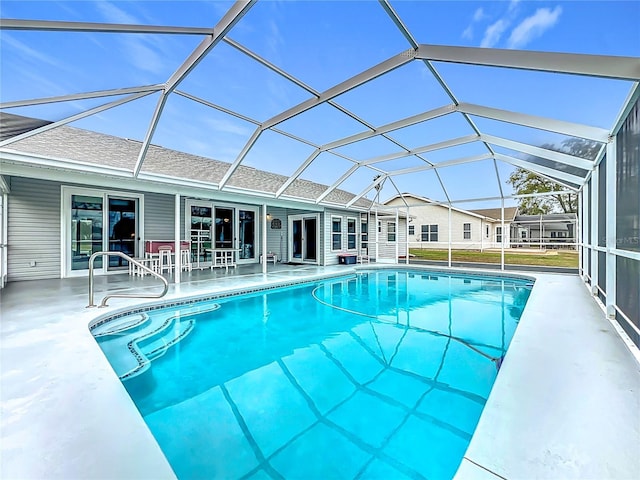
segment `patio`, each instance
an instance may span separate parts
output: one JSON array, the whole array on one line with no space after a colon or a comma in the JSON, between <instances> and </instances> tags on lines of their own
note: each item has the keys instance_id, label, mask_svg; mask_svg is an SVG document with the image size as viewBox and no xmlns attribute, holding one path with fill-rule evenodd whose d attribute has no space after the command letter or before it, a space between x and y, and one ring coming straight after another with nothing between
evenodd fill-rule
<instances>
[{"instance_id":1,"label":"patio","mask_svg":"<svg viewBox=\"0 0 640 480\"><path fill-rule=\"evenodd\" d=\"M524 274L538 279L474 436L456 478L636 478L640 473L640 457L636 456L640 438L640 362L637 347L624 342L576 275ZM92 319L140 302L129 299L112 299L107 309L87 309L86 278L11 283L0 292L2 307L2 437L3 453L0 468L3 478L176 478L128 395L86 327ZM196 272L180 284L170 284L169 299L311 279L355 272L352 266L314 267L271 264L267 275L255 272L256 268L239 267L237 273L226 274L221 270ZM152 278L130 278L127 274L98 277L96 284L97 298L106 292L131 292L158 288Z\"/></svg>"},{"instance_id":2,"label":"patio","mask_svg":"<svg viewBox=\"0 0 640 480\"><path fill-rule=\"evenodd\" d=\"M403 268L381 264L409 254L410 241L443 243L452 271L452 245L480 236L500 248L500 272L466 264L464 271L524 275L537 281L456 479L640 479L640 229L640 53L637 35L638 2L559 2L553 6L517 0L485 3L382 0L354 2L277 2L242 0L234 2L118 2L3 2L0 119L0 423L0 478L58 478L153 479L176 478L173 470L87 327L94 319L153 301L112 297L107 308L89 308L86 268L92 252L129 248L141 257L145 240L156 239L196 242L197 258L210 247L228 248L256 264L167 274L170 284L163 302L224 292L237 293L356 272L359 268ZM512 270L504 258L511 241L536 238L525 225L512 240L505 210L549 196L549 191L521 193L509 179L518 171L549 181L575 214L575 227L554 239L575 239L579 273ZM154 293L163 289L158 279L111 272L105 265L95 278L95 303L107 294ZM496 211L491 231L459 219L455 212L464 208ZM416 195L441 208L441 220L428 217L409 225L417 208ZM340 253L364 250L375 258L372 265L338 265ZM130 221L126 235L115 231L120 216ZM281 261L257 262L276 251ZM412 268L447 270L414 262ZM289 258L314 263L290 266ZM384 203L397 195L397 206Z\"/></svg>"}]
</instances>

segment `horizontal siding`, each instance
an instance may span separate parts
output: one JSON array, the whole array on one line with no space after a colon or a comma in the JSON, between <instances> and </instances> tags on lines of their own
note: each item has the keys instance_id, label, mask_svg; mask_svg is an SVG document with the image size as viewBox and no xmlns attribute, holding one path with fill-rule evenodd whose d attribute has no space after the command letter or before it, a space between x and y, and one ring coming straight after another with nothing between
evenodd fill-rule
<instances>
[{"instance_id":1,"label":"horizontal siding","mask_svg":"<svg viewBox=\"0 0 640 480\"><path fill-rule=\"evenodd\" d=\"M11 177L11 191L8 197L7 227L8 241L7 253L8 257L7 274L8 281L60 278L60 215L61 203L60 184L56 182L18 177ZM36 262L35 266L29 266L32 261Z\"/></svg>"},{"instance_id":2,"label":"horizontal siding","mask_svg":"<svg viewBox=\"0 0 640 480\"><path fill-rule=\"evenodd\" d=\"M146 193L144 197L144 235L145 239L154 240L174 240L175 224L174 226L175 212L175 196L152 193ZM184 199L181 199L181 216L186 215ZM185 239L184 234L184 217L181 226L181 238Z\"/></svg>"},{"instance_id":3,"label":"horizontal siding","mask_svg":"<svg viewBox=\"0 0 640 480\"><path fill-rule=\"evenodd\" d=\"M406 255L406 246L407 236L406 219L399 218L396 227L396 242L388 242L388 222L395 223L394 219L386 217L379 219L381 223L381 232L378 233L378 248L376 253L374 249L376 258L385 259L396 259L396 244L397 246L397 255L400 257ZM377 225L371 225L375 229L371 238L370 244L375 244L375 232L377 229Z\"/></svg>"},{"instance_id":4,"label":"horizontal siding","mask_svg":"<svg viewBox=\"0 0 640 480\"><path fill-rule=\"evenodd\" d=\"M61 183L57 182L19 177L11 177L11 191L8 196L7 229L7 281L15 281L60 278L61 262L61 233L60 229L61 195ZM144 193L144 238L149 239L174 239L174 222L175 196L152 193ZM89 185L65 184L65 186L89 188L93 187ZM181 201L181 212L185 211L185 202L184 197ZM184 239L184 222L181 222L181 235ZM95 188L99 192L112 190ZM35 267L29 266L32 261L37 262Z\"/></svg>"},{"instance_id":5,"label":"horizontal siding","mask_svg":"<svg viewBox=\"0 0 640 480\"><path fill-rule=\"evenodd\" d=\"M288 220L289 210L284 208L274 207L268 207L267 212L271 217L272 220L277 219L281 221L281 229L271 229L271 222L267 221L267 251L277 254L280 262L288 262ZM261 252L261 245L257 250Z\"/></svg>"},{"instance_id":6,"label":"horizontal siding","mask_svg":"<svg viewBox=\"0 0 640 480\"><path fill-rule=\"evenodd\" d=\"M324 213L323 221L321 221L322 226L321 237L321 244L324 245L323 252L324 257L323 262L324 265L334 265L338 264L338 253L343 252L348 252L357 253L360 240L361 217L360 212L355 212L333 209L327 209ZM332 217L340 217L342 220L342 245L339 251L332 250L332 238L333 234L332 227ZM347 220L354 217L356 221L356 249L347 250Z\"/></svg>"}]
</instances>

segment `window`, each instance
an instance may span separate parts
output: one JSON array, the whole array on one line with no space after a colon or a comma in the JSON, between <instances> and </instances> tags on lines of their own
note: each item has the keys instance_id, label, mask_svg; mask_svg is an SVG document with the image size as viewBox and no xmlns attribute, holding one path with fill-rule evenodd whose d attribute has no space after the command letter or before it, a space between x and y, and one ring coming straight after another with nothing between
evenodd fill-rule
<instances>
[{"instance_id":1,"label":"window","mask_svg":"<svg viewBox=\"0 0 640 480\"><path fill-rule=\"evenodd\" d=\"M501 243L502 241L502 228L501 226L497 226L496 229L496 242Z\"/></svg>"},{"instance_id":2,"label":"window","mask_svg":"<svg viewBox=\"0 0 640 480\"><path fill-rule=\"evenodd\" d=\"M490 236L490 229L489 225L486 225L486 229L485 238L489 238Z\"/></svg>"},{"instance_id":3,"label":"window","mask_svg":"<svg viewBox=\"0 0 640 480\"><path fill-rule=\"evenodd\" d=\"M467 240L471 239L471 224L469 223L464 223L463 226L463 239Z\"/></svg>"},{"instance_id":4,"label":"window","mask_svg":"<svg viewBox=\"0 0 640 480\"><path fill-rule=\"evenodd\" d=\"M522 230L521 233L521 237L522 239L526 239L527 237L527 232L526 230Z\"/></svg>"},{"instance_id":5,"label":"window","mask_svg":"<svg viewBox=\"0 0 640 480\"><path fill-rule=\"evenodd\" d=\"M352 250L356 249L357 242L356 235L357 237L356 228L356 218L347 218L347 249Z\"/></svg>"},{"instance_id":6,"label":"window","mask_svg":"<svg viewBox=\"0 0 640 480\"><path fill-rule=\"evenodd\" d=\"M382 222L380 221L378 221L378 233L381 233L382 231Z\"/></svg>"},{"instance_id":7,"label":"window","mask_svg":"<svg viewBox=\"0 0 640 480\"><path fill-rule=\"evenodd\" d=\"M551 238L556 238L556 233L557 232L553 231L551 233Z\"/></svg>"},{"instance_id":8,"label":"window","mask_svg":"<svg viewBox=\"0 0 640 480\"><path fill-rule=\"evenodd\" d=\"M332 217L332 250L336 251L342 249L342 217Z\"/></svg>"},{"instance_id":9,"label":"window","mask_svg":"<svg viewBox=\"0 0 640 480\"><path fill-rule=\"evenodd\" d=\"M361 221L361 248L366 249L368 248L368 223L365 221Z\"/></svg>"},{"instance_id":10,"label":"window","mask_svg":"<svg viewBox=\"0 0 640 480\"><path fill-rule=\"evenodd\" d=\"M409 225L408 230L409 235L415 235L415 226L413 225Z\"/></svg>"},{"instance_id":11,"label":"window","mask_svg":"<svg viewBox=\"0 0 640 480\"><path fill-rule=\"evenodd\" d=\"M438 240L438 225L431 225L430 240L432 242L437 242Z\"/></svg>"},{"instance_id":12,"label":"window","mask_svg":"<svg viewBox=\"0 0 640 480\"><path fill-rule=\"evenodd\" d=\"M421 241L428 242L438 242L438 225L421 225Z\"/></svg>"},{"instance_id":13,"label":"window","mask_svg":"<svg viewBox=\"0 0 640 480\"><path fill-rule=\"evenodd\" d=\"M387 228L388 242L395 242L396 240L396 223L394 222L387 222Z\"/></svg>"}]
</instances>

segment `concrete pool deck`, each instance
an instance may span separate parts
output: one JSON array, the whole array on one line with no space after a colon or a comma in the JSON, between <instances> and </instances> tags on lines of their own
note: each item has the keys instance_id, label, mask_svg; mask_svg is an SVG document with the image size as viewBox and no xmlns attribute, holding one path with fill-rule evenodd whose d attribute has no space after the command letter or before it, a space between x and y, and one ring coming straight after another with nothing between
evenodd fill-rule
<instances>
[{"instance_id":1,"label":"concrete pool deck","mask_svg":"<svg viewBox=\"0 0 640 480\"><path fill-rule=\"evenodd\" d=\"M456 479L579 478L640 479L640 365L577 276L523 273L537 281ZM141 303L140 300L112 299L107 309L87 309L87 279L71 279L12 283L0 292L1 398L0 477L10 479L77 478L158 479L176 477L126 391L86 327L92 319ZM267 274L192 276L192 281L172 286L166 298L177 298L315 278L325 275L350 273L350 267L278 267ZM96 278L96 301L107 291L122 293L132 288L158 291L157 283L150 278L132 279L124 274Z\"/></svg>"}]
</instances>

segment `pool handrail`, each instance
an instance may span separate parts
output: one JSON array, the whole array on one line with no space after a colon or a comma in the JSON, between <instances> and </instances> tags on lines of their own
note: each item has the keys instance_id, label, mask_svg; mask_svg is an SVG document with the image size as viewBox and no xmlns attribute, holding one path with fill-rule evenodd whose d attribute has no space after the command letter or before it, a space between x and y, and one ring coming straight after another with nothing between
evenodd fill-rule
<instances>
[{"instance_id":1,"label":"pool handrail","mask_svg":"<svg viewBox=\"0 0 640 480\"><path fill-rule=\"evenodd\" d=\"M160 279L164 285L163 291L159 294L114 294L106 295L102 300L98 308L103 308L107 306L107 300L111 298L149 298L154 299L163 297L167 293L169 286L168 281L161 275L152 270L140 262L135 260L126 254L120 251L102 251L93 253L89 259L89 303L86 308L96 307L94 300L94 274L93 276L95 258L99 256L110 256L114 255L122 258L132 263L142 270Z\"/></svg>"}]
</instances>

